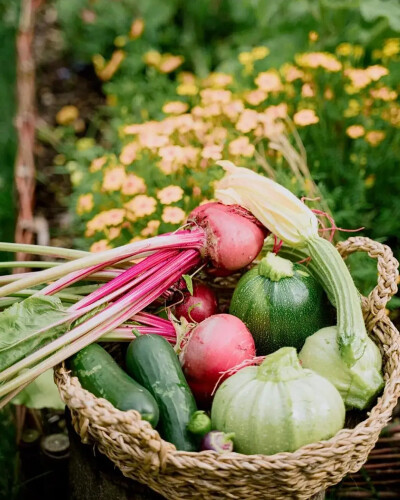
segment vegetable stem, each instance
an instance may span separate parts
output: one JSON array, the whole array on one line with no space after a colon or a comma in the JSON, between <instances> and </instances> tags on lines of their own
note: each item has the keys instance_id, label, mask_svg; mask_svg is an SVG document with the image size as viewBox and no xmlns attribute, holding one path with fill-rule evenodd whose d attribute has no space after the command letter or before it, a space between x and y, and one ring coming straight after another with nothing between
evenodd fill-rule
<instances>
[{"instance_id":1,"label":"vegetable stem","mask_svg":"<svg viewBox=\"0 0 400 500\"><path fill-rule=\"evenodd\" d=\"M338 341L342 358L349 366L353 365L363 355L365 348L367 335L362 313L360 296L351 277L350 273L335 247L328 241L318 236L307 240L306 247L312 260L313 266L317 271L320 279L322 280L329 294L333 296L337 312Z\"/></svg>"}]
</instances>

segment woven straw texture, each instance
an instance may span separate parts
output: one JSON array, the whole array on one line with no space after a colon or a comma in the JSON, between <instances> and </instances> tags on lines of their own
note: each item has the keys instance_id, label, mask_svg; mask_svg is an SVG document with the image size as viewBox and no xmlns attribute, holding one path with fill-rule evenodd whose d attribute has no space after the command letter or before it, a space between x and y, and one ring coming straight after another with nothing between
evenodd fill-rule
<instances>
[{"instance_id":1,"label":"woven straw texture","mask_svg":"<svg viewBox=\"0 0 400 500\"><path fill-rule=\"evenodd\" d=\"M353 237L336 246L343 257L359 251L367 252L371 258L377 259L378 275L378 284L368 297L362 297L363 314L368 331L380 348L384 359L385 388L376 405L354 429L345 428L331 439L307 445L292 453L280 453L272 456L258 455L245 455L234 453L220 455L210 451L198 453L177 451L173 445L163 440L148 422L142 421L137 411L120 412L104 399L98 399L82 388L77 378L70 375L63 365L56 368L55 377L61 395L71 412L74 427L84 443L94 442L100 451L113 461L125 476L146 484L169 499L271 499L280 500L309 498L324 489L340 482L346 474L358 471L365 462L381 431L390 419L400 393L400 340L399 333L386 314L385 307L391 296L397 292L398 264L389 247L363 237Z\"/></svg>"}]
</instances>

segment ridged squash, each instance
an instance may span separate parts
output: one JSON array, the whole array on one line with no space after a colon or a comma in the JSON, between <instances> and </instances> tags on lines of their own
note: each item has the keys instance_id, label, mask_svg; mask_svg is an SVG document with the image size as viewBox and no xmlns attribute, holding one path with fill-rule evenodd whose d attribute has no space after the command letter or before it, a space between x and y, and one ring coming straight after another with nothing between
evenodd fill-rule
<instances>
[{"instance_id":1,"label":"ridged squash","mask_svg":"<svg viewBox=\"0 0 400 500\"><path fill-rule=\"evenodd\" d=\"M258 265L242 276L237 285L230 304L230 314L235 315L243 321L253 335L258 356L271 353L284 346L289 346L301 349L307 337L325 326L334 323L332 308L321 285L317 281L308 271L306 267L299 264L295 264L270 252Z\"/></svg>"}]
</instances>

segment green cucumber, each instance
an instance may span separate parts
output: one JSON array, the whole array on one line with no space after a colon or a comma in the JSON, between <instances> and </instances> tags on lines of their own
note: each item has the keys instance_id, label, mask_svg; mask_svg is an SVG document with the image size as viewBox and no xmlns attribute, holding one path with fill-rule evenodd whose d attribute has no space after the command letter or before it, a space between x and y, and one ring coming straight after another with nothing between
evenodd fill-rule
<instances>
[{"instance_id":1,"label":"green cucumber","mask_svg":"<svg viewBox=\"0 0 400 500\"><path fill-rule=\"evenodd\" d=\"M249 329L254 338L258 356L271 353L285 346L289 346L301 349L307 337L333 322L332 310L322 287L310 274L305 267L269 253L258 266L246 273L239 281L232 297L230 308L230 313L241 319Z\"/></svg>"},{"instance_id":2,"label":"green cucumber","mask_svg":"<svg viewBox=\"0 0 400 500\"><path fill-rule=\"evenodd\" d=\"M197 451L196 437L188 431L187 426L193 413L197 410L195 399L186 381L176 354L171 345L162 336L149 334L141 336L130 343L126 356L126 366L129 373L132 377L149 390L156 400L160 410L160 420L159 424L161 437L174 444L178 450L191 451Z\"/></svg>"},{"instance_id":3,"label":"green cucumber","mask_svg":"<svg viewBox=\"0 0 400 500\"><path fill-rule=\"evenodd\" d=\"M159 410L156 401L149 391L140 385L122 370L107 351L97 344L91 344L80 351L69 360L69 365L72 370L73 375L77 376L83 388L89 391L97 397L103 398L107 400L114 406L121 411L136 410L141 414L143 420L147 421L155 428L159 419Z\"/></svg>"}]
</instances>

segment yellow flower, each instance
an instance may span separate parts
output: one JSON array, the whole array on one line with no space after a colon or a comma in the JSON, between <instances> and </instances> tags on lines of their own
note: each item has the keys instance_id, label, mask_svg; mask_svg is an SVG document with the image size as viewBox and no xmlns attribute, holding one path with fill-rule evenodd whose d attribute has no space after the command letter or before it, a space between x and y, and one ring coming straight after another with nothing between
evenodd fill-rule
<instances>
[{"instance_id":1,"label":"yellow flower","mask_svg":"<svg viewBox=\"0 0 400 500\"><path fill-rule=\"evenodd\" d=\"M181 71L177 76L177 81L178 81L183 84L195 84L196 82L196 77L193 73L186 71Z\"/></svg>"},{"instance_id":2,"label":"yellow flower","mask_svg":"<svg viewBox=\"0 0 400 500\"><path fill-rule=\"evenodd\" d=\"M336 54L340 56L347 56L351 55L352 51L353 51L353 47L350 43L344 42L345 43L341 43L336 49Z\"/></svg>"},{"instance_id":3,"label":"yellow flower","mask_svg":"<svg viewBox=\"0 0 400 500\"><path fill-rule=\"evenodd\" d=\"M79 111L77 107L72 105L68 105L61 108L58 112L56 116L56 120L58 124L63 125L68 125L72 123L77 119L79 115Z\"/></svg>"},{"instance_id":4,"label":"yellow flower","mask_svg":"<svg viewBox=\"0 0 400 500\"><path fill-rule=\"evenodd\" d=\"M257 106L267 98L267 93L260 89L258 89L247 92L244 97L247 102L252 105Z\"/></svg>"},{"instance_id":5,"label":"yellow flower","mask_svg":"<svg viewBox=\"0 0 400 500\"><path fill-rule=\"evenodd\" d=\"M293 65L289 64L284 64L281 69L283 75L286 81L290 83L298 79L300 79L304 77L304 72L297 67Z\"/></svg>"},{"instance_id":6,"label":"yellow flower","mask_svg":"<svg viewBox=\"0 0 400 500\"><path fill-rule=\"evenodd\" d=\"M350 79L352 84L354 88L359 89L366 87L370 82L371 84L371 78L367 70L353 68L349 68L344 71L345 76L346 76Z\"/></svg>"},{"instance_id":7,"label":"yellow flower","mask_svg":"<svg viewBox=\"0 0 400 500\"><path fill-rule=\"evenodd\" d=\"M354 45L353 48L353 55L356 59L360 59L364 54L364 48L360 45Z\"/></svg>"},{"instance_id":8,"label":"yellow flower","mask_svg":"<svg viewBox=\"0 0 400 500\"><path fill-rule=\"evenodd\" d=\"M312 42L316 42L318 40L319 36L317 32L315 31L310 31L308 35L309 41Z\"/></svg>"},{"instance_id":9,"label":"yellow flower","mask_svg":"<svg viewBox=\"0 0 400 500\"><path fill-rule=\"evenodd\" d=\"M76 149L79 151L85 151L95 146L95 140L92 138L88 137L84 137L82 138L77 140L75 144L76 144Z\"/></svg>"},{"instance_id":10,"label":"yellow flower","mask_svg":"<svg viewBox=\"0 0 400 500\"><path fill-rule=\"evenodd\" d=\"M372 146L374 147L378 145L384 140L385 136L385 132L377 130L372 130L374 131L369 131L365 136L365 140Z\"/></svg>"},{"instance_id":11,"label":"yellow flower","mask_svg":"<svg viewBox=\"0 0 400 500\"><path fill-rule=\"evenodd\" d=\"M243 52L239 54L238 59L239 61L242 65L247 66L248 64L252 64L254 59L253 54L250 52Z\"/></svg>"},{"instance_id":12,"label":"yellow flower","mask_svg":"<svg viewBox=\"0 0 400 500\"><path fill-rule=\"evenodd\" d=\"M181 208L177 207L165 207L161 216L162 220L166 223L176 224L181 222L185 219L186 215L184 211Z\"/></svg>"},{"instance_id":13,"label":"yellow flower","mask_svg":"<svg viewBox=\"0 0 400 500\"><path fill-rule=\"evenodd\" d=\"M208 144L210 145L205 145L205 146L201 153L201 157L205 159L220 160L222 157L222 153L223 147L222 145L212 144Z\"/></svg>"},{"instance_id":14,"label":"yellow flower","mask_svg":"<svg viewBox=\"0 0 400 500\"><path fill-rule=\"evenodd\" d=\"M108 242L106 239L103 239L92 244L91 248L90 249L91 252L101 252L110 249L110 245L109 247Z\"/></svg>"},{"instance_id":15,"label":"yellow flower","mask_svg":"<svg viewBox=\"0 0 400 500\"><path fill-rule=\"evenodd\" d=\"M188 109L188 104L181 101L171 101L163 105L162 111L167 114L180 114L185 113Z\"/></svg>"},{"instance_id":16,"label":"yellow flower","mask_svg":"<svg viewBox=\"0 0 400 500\"><path fill-rule=\"evenodd\" d=\"M389 88L384 86L377 89L371 89L370 92L371 96L376 99L380 99L384 101L391 101L396 100L398 95L397 92Z\"/></svg>"},{"instance_id":17,"label":"yellow flower","mask_svg":"<svg viewBox=\"0 0 400 500\"><path fill-rule=\"evenodd\" d=\"M178 186L171 185L164 188L158 192L157 197L160 201L162 204L167 205L178 201L182 199L184 192L182 188Z\"/></svg>"},{"instance_id":18,"label":"yellow flower","mask_svg":"<svg viewBox=\"0 0 400 500\"><path fill-rule=\"evenodd\" d=\"M387 39L384 44L384 46L382 50L383 56L390 58L399 53L400 51L400 38L393 38L391 39Z\"/></svg>"},{"instance_id":19,"label":"yellow flower","mask_svg":"<svg viewBox=\"0 0 400 500\"><path fill-rule=\"evenodd\" d=\"M123 167L115 167L110 169L105 172L102 187L103 191L115 191L120 189L126 177L125 170Z\"/></svg>"},{"instance_id":20,"label":"yellow flower","mask_svg":"<svg viewBox=\"0 0 400 500\"><path fill-rule=\"evenodd\" d=\"M295 58L298 65L303 67L316 68L321 67L328 71L335 72L340 71L342 67L341 63L337 60L333 54L322 52L311 52L309 53L298 54Z\"/></svg>"},{"instance_id":21,"label":"yellow flower","mask_svg":"<svg viewBox=\"0 0 400 500\"><path fill-rule=\"evenodd\" d=\"M128 217L134 220L144 216L151 215L156 209L157 201L152 197L145 195L138 195L129 202L125 204L126 209L130 212Z\"/></svg>"},{"instance_id":22,"label":"yellow flower","mask_svg":"<svg viewBox=\"0 0 400 500\"><path fill-rule=\"evenodd\" d=\"M101 70L97 70L96 72L100 79L104 81L110 80L115 73L126 56L126 54L123 50L119 49L119 50L114 51L110 60Z\"/></svg>"},{"instance_id":23,"label":"yellow flower","mask_svg":"<svg viewBox=\"0 0 400 500\"><path fill-rule=\"evenodd\" d=\"M278 74L272 70L270 71L259 73L255 81L256 85L262 90L269 92L282 91L282 84Z\"/></svg>"},{"instance_id":24,"label":"yellow flower","mask_svg":"<svg viewBox=\"0 0 400 500\"><path fill-rule=\"evenodd\" d=\"M233 80L233 79L232 75L227 74L223 73L212 73L203 81L203 85L206 87L215 87L219 88L224 87L231 84Z\"/></svg>"},{"instance_id":25,"label":"yellow flower","mask_svg":"<svg viewBox=\"0 0 400 500\"><path fill-rule=\"evenodd\" d=\"M154 50L150 50L143 55L143 62L148 65L158 67L161 62L162 58L161 54L158 51Z\"/></svg>"},{"instance_id":26,"label":"yellow flower","mask_svg":"<svg viewBox=\"0 0 400 500\"><path fill-rule=\"evenodd\" d=\"M160 63L158 67L159 71L163 73L170 73L176 69L181 65L183 64L184 60L183 56L178 56L170 54L164 54Z\"/></svg>"},{"instance_id":27,"label":"yellow flower","mask_svg":"<svg viewBox=\"0 0 400 500\"><path fill-rule=\"evenodd\" d=\"M251 157L254 153L255 148L253 144L250 144L248 136L242 136L230 142L229 147L229 153L234 156L240 155L247 157Z\"/></svg>"},{"instance_id":28,"label":"yellow flower","mask_svg":"<svg viewBox=\"0 0 400 500\"><path fill-rule=\"evenodd\" d=\"M130 28L129 37L132 39L136 39L140 37L143 33L145 25L145 23L143 19L139 18L133 21Z\"/></svg>"},{"instance_id":29,"label":"yellow flower","mask_svg":"<svg viewBox=\"0 0 400 500\"><path fill-rule=\"evenodd\" d=\"M104 165L105 165L107 161L107 157L105 156L101 156L103 157L96 158L93 160L92 161L89 168L90 170L90 172L95 172L101 170Z\"/></svg>"},{"instance_id":30,"label":"yellow flower","mask_svg":"<svg viewBox=\"0 0 400 500\"><path fill-rule=\"evenodd\" d=\"M245 109L242 113L236 125L236 129L243 133L247 133L256 128L258 121L258 114L255 110Z\"/></svg>"},{"instance_id":31,"label":"yellow flower","mask_svg":"<svg viewBox=\"0 0 400 500\"><path fill-rule=\"evenodd\" d=\"M82 195L78 198L77 207L76 211L78 215L81 215L86 212L90 212L93 208L94 204L93 195L92 193L87 193L89 194Z\"/></svg>"},{"instance_id":32,"label":"yellow flower","mask_svg":"<svg viewBox=\"0 0 400 500\"><path fill-rule=\"evenodd\" d=\"M267 47L263 46L257 46L259 47L254 47L251 52L252 59L255 60L261 60L268 56L270 54L270 50Z\"/></svg>"},{"instance_id":33,"label":"yellow flower","mask_svg":"<svg viewBox=\"0 0 400 500\"><path fill-rule=\"evenodd\" d=\"M158 220L150 220L145 228L142 230L140 234L143 236L147 237L152 236L157 234L158 229L160 225L160 221Z\"/></svg>"},{"instance_id":34,"label":"yellow flower","mask_svg":"<svg viewBox=\"0 0 400 500\"><path fill-rule=\"evenodd\" d=\"M146 192L146 185L144 179L133 174L128 174L125 179L123 183L121 191L123 195L133 195Z\"/></svg>"},{"instance_id":35,"label":"yellow flower","mask_svg":"<svg viewBox=\"0 0 400 500\"><path fill-rule=\"evenodd\" d=\"M128 37L127 37L123 35L118 35L114 40L114 44L115 46L120 48L125 46L128 41Z\"/></svg>"},{"instance_id":36,"label":"yellow flower","mask_svg":"<svg viewBox=\"0 0 400 500\"><path fill-rule=\"evenodd\" d=\"M198 92L198 87L193 83L183 83L178 86L176 90L177 94L182 96L187 95L196 95Z\"/></svg>"},{"instance_id":37,"label":"yellow flower","mask_svg":"<svg viewBox=\"0 0 400 500\"><path fill-rule=\"evenodd\" d=\"M315 96L315 92L313 88L309 83L305 83L302 87L301 92L302 97L308 98L313 97Z\"/></svg>"},{"instance_id":38,"label":"yellow flower","mask_svg":"<svg viewBox=\"0 0 400 500\"><path fill-rule=\"evenodd\" d=\"M311 109L304 109L300 111L299 111L293 116L293 120L296 125L301 126L306 126L320 122L318 116L316 116L315 111Z\"/></svg>"},{"instance_id":39,"label":"yellow flower","mask_svg":"<svg viewBox=\"0 0 400 500\"><path fill-rule=\"evenodd\" d=\"M374 186L376 177L374 174L369 174L371 175L367 176L364 182L365 185L367 189L368 189Z\"/></svg>"},{"instance_id":40,"label":"yellow flower","mask_svg":"<svg viewBox=\"0 0 400 500\"><path fill-rule=\"evenodd\" d=\"M123 165L130 165L136 158L137 152L139 148L138 144L136 142L132 142L130 143L125 145L123 148L119 157L119 159Z\"/></svg>"},{"instance_id":41,"label":"yellow flower","mask_svg":"<svg viewBox=\"0 0 400 500\"><path fill-rule=\"evenodd\" d=\"M366 67L366 71L371 80L376 81L385 76L389 74L389 70L385 67L380 65L374 65L367 68Z\"/></svg>"},{"instance_id":42,"label":"yellow flower","mask_svg":"<svg viewBox=\"0 0 400 500\"><path fill-rule=\"evenodd\" d=\"M365 130L363 126L359 125L351 125L353 126L349 126L346 130L346 133L350 138L355 139L362 137L365 133Z\"/></svg>"},{"instance_id":43,"label":"yellow flower","mask_svg":"<svg viewBox=\"0 0 400 500\"><path fill-rule=\"evenodd\" d=\"M353 117L359 115L361 108L360 102L355 99L351 99L350 98L348 107L344 112L344 116L347 117Z\"/></svg>"}]
</instances>

